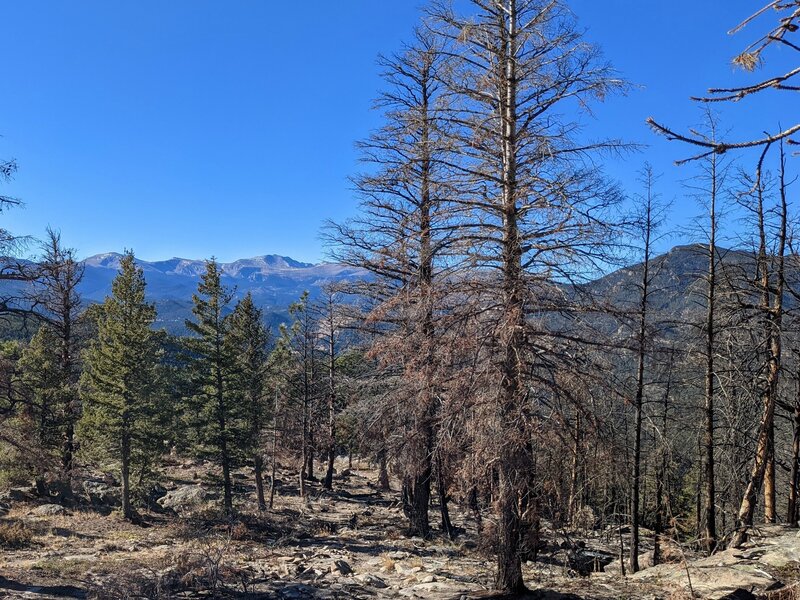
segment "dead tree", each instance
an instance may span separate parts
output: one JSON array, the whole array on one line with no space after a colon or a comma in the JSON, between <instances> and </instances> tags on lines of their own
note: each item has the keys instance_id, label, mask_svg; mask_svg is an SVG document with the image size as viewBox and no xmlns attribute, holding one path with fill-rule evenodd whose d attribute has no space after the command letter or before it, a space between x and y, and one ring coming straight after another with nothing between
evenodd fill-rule
<instances>
[{"instance_id":1,"label":"dead tree","mask_svg":"<svg viewBox=\"0 0 800 600\"><path fill-rule=\"evenodd\" d=\"M651 265L653 244L657 241L659 228L663 221L664 206L660 204L655 188L656 178L650 165L646 165L642 174L642 182L646 191L640 199L639 215L636 223L643 253L641 278L637 285L639 297L635 346L636 356L636 379L633 406L635 414L634 430L633 467L631 486L631 523L630 568L633 573L639 570L638 557L639 553L640 505L642 449L642 429L646 380L645 367L652 340L651 322L652 318L651 297L654 290L653 281L658 272L656 265Z\"/></svg>"},{"instance_id":2,"label":"dead tree","mask_svg":"<svg viewBox=\"0 0 800 600\"><path fill-rule=\"evenodd\" d=\"M417 31L414 43L398 55L381 58L387 88L376 104L383 110L384 126L359 145L365 162L373 169L354 180L362 199L360 216L344 224L329 224L328 235L336 259L346 264L361 267L371 273L370 279L353 289L363 297L365 309L364 328L375 335L370 353L391 376L386 378L394 383L393 399L403 408L393 411L397 429L404 433L392 450L403 481L402 499L412 535L429 536L429 513L438 395L440 385L437 352L443 292L440 282L447 280L449 266L443 257L450 242L449 184L447 175L450 151L441 116L446 104L439 81L443 64L439 43L427 32Z\"/></svg>"},{"instance_id":3,"label":"dead tree","mask_svg":"<svg viewBox=\"0 0 800 600\"><path fill-rule=\"evenodd\" d=\"M610 232L602 208L614 199L614 191L588 167L589 157L604 149L620 149L617 141L583 144L573 138L573 124L563 119L563 110L574 102L588 102L608 96L624 86L611 69L600 61L596 49L582 40L565 6L555 0L476 0L470 3L475 13L464 17L442 2L430 9L431 27L443 41L451 68L444 74L454 105L450 120L460 161L454 167L460 183L458 200L464 211L458 233L460 248L472 274L465 287L488 347L486 398L480 399L487 465L491 467L497 520L497 568L495 587L513 594L525 590L521 567L521 543L536 516L532 492L534 446L532 405L539 394L531 378L532 371L550 368L545 357L552 356L546 333L530 331L529 317L547 303L560 304L564 298L543 300L554 291L552 282L574 280L576 271L587 270L600 255Z\"/></svg>"},{"instance_id":4,"label":"dead tree","mask_svg":"<svg viewBox=\"0 0 800 600\"><path fill-rule=\"evenodd\" d=\"M753 71L763 63L765 52L773 46L780 46L787 51L800 53L800 47L792 37L800 26L800 0L770 0L767 4L740 24L730 33L737 33L763 14L771 10L779 14L778 24L751 44L741 53L733 59L734 64L748 71ZM658 122L651 117L646 121L654 130L672 140L678 140L703 149L700 154L677 162L681 163L731 151L766 146L784 140L788 143L797 143L795 138L800 131L800 122L759 138L734 142L718 139L711 139L693 132L682 134ZM737 102L767 90L777 90L792 93L800 92L797 79L800 74L800 65L786 72L764 79L752 84L733 88L712 88L708 90L708 95L703 97L694 97L693 100L704 103ZM788 115L789 119L796 120L797 115Z\"/></svg>"},{"instance_id":5,"label":"dead tree","mask_svg":"<svg viewBox=\"0 0 800 600\"><path fill-rule=\"evenodd\" d=\"M754 302L748 306L746 295L743 304L755 314L756 323L763 331L763 366L758 380L762 411L756 444L756 450L750 474L738 512L736 532L732 539L732 546L737 547L746 540L747 530L752 524L759 491L764 486L765 517L768 522L775 521L774 422L780 374L782 369L783 303L786 288L785 273L785 255L787 246L788 206L786 198L785 157L781 143L780 162L779 203L775 215L777 222L773 237L769 230L769 212L765 205L766 184L764 180L763 165L770 148L768 143L763 151L749 195L754 199L747 205L755 221L757 246L756 257L756 276L754 282ZM770 237L774 242L771 248Z\"/></svg>"},{"instance_id":6,"label":"dead tree","mask_svg":"<svg viewBox=\"0 0 800 600\"><path fill-rule=\"evenodd\" d=\"M719 280L720 256L717 242L721 209L721 200L729 165L718 154L712 153L699 162L699 173L689 188L706 214L703 218L707 223L700 228L706 240L703 256L706 264L703 280L701 301L706 309L701 327L702 337L700 354L703 366L702 425L700 432L701 470L702 475L698 481L698 502L697 521L698 533L707 552L713 552L718 542L716 505L717 501L715 449L716 411L715 402L718 376L715 361L717 350L719 295ZM718 121L713 113L706 111L703 137L712 143L717 139Z\"/></svg>"},{"instance_id":7,"label":"dead tree","mask_svg":"<svg viewBox=\"0 0 800 600\"><path fill-rule=\"evenodd\" d=\"M16 235L0 226L0 282L7 282L4 286L8 289L0 296L0 319L7 319L13 316L23 319L36 316L33 310L35 303L24 293L24 286L35 280L39 275L39 270L36 265L17 258L21 251L25 249L30 242L29 238ZM7 183L12 179L17 170L17 163L13 160L0 160L0 183ZM19 199L0 193L0 214L23 204Z\"/></svg>"},{"instance_id":8,"label":"dead tree","mask_svg":"<svg viewBox=\"0 0 800 600\"><path fill-rule=\"evenodd\" d=\"M318 325L318 344L324 358L326 375L325 394L327 428L325 446L326 471L323 480L323 487L330 490L332 486L336 451L336 419L338 407L338 400L337 395L339 374L337 368L337 361L339 350L339 340L343 324L341 311L339 305L341 301L341 295L334 286L330 285L323 286L322 297L310 307Z\"/></svg>"}]
</instances>

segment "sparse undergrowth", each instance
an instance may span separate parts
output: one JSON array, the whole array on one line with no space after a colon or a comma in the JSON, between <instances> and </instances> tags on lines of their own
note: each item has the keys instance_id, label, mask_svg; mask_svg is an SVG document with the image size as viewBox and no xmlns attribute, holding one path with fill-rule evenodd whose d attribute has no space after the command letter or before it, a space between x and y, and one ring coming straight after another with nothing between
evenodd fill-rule
<instances>
[{"instance_id":1,"label":"sparse undergrowth","mask_svg":"<svg viewBox=\"0 0 800 600\"><path fill-rule=\"evenodd\" d=\"M18 549L27 547L33 542L33 533L30 528L23 523L18 521L6 522L0 522L0 548L7 549Z\"/></svg>"},{"instance_id":2,"label":"sparse undergrowth","mask_svg":"<svg viewBox=\"0 0 800 600\"><path fill-rule=\"evenodd\" d=\"M235 518L226 518L215 497L187 514L143 513L143 524L131 524L115 512L98 512L93 508L74 506L65 514L47 514L26 502L13 506L1 530L6 551L0 560L0 572L20 590L40 586L64 586L88 598L119 600L136 598L163 599L180 597L255 598L457 598L484 593L491 587L494 564L486 552L485 536L494 524L488 516L483 523L483 535L478 534L472 513L453 505L453 519L463 532L454 542L435 531L430 541L406 535L402 510L392 500L397 492L377 492L375 470L361 469L348 478L337 479L334 492L323 491L317 483L310 483L308 501L301 501L294 486L279 487L273 510L257 511L252 490L241 492ZM578 576L564 549L564 533L547 528L537 561L524 565L525 578L531 588L557 590L569 597L597 599L626 598L690 598L684 587L665 577L653 582L622 577L617 573ZM610 551L605 533L588 530L568 534L588 541L590 550ZM777 571L787 584L800 576L793 564ZM283 481L289 481L291 472L283 472Z\"/></svg>"}]
</instances>

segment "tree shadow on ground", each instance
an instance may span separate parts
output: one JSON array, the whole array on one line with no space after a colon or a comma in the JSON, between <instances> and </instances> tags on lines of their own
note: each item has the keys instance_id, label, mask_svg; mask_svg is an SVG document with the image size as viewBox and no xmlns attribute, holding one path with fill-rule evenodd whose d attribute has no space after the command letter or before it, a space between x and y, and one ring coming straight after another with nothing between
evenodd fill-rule
<instances>
[{"instance_id":1,"label":"tree shadow on ground","mask_svg":"<svg viewBox=\"0 0 800 600\"><path fill-rule=\"evenodd\" d=\"M511 594L499 592L482 592L467 594L461 597L469 600L584 600L579 596L574 594L557 592L550 590L532 590L523 594Z\"/></svg>"},{"instance_id":2,"label":"tree shadow on ground","mask_svg":"<svg viewBox=\"0 0 800 600\"><path fill-rule=\"evenodd\" d=\"M0 591L9 591L65 598L84 599L88 597L86 591L74 586L68 585L45 586L33 585L29 585L16 581L8 579L0 575ZM0 596L5 595L0 592Z\"/></svg>"}]
</instances>

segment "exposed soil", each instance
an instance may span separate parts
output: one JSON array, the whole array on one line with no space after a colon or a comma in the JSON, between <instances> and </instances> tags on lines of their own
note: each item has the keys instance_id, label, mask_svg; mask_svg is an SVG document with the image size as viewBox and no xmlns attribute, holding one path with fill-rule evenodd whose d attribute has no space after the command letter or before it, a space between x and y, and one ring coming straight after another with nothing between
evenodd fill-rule
<instances>
[{"instance_id":1,"label":"exposed soil","mask_svg":"<svg viewBox=\"0 0 800 600\"><path fill-rule=\"evenodd\" d=\"M146 512L139 526L121 519L116 512L80 504L63 514L49 514L35 502L14 502L4 522L22 522L33 536L24 548L4 550L0 556L0 597L17 598L377 598L455 599L489 597L494 563L484 552L473 519L453 505L452 518L461 533L454 542L439 535L429 541L405 536L405 522L395 492L380 492L374 484L378 474L363 465L344 476L337 476L333 493L323 490L317 482L310 482L307 502L298 498L296 473L283 469L279 474L274 510L258 513L246 470L238 474L238 517L232 521L221 518L214 496L188 514ZM564 558L563 538L550 533L549 543L540 553L537 561L525 563L526 582L539 598L689 598L686 582L681 580L682 565L662 565L656 577L622 577L617 571L578 576ZM177 485L199 485L209 475L204 465L185 463L171 467L166 476ZM613 552L613 542L596 533L588 536L588 551ZM797 577L800 565L789 559L780 573Z\"/></svg>"}]
</instances>

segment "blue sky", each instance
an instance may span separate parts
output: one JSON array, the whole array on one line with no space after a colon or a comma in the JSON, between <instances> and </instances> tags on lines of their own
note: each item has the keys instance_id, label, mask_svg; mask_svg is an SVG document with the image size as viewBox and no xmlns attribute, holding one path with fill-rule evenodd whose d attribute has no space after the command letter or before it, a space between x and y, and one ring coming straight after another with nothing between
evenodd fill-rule
<instances>
[{"instance_id":1,"label":"blue sky","mask_svg":"<svg viewBox=\"0 0 800 600\"><path fill-rule=\"evenodd\" d=\"M64 240L83 256L132 247L142 259L219 257L222 261L268 253L286 254L300 260L317 261L325 256L318 230L325 218L342 219L354 213L356 204L347 178L359 168L354 143L380 123L370 104L381 86L375 55L396 51L418 21L420 4L413 0L309 0L305 3L258 0L138 0L134 2L99 0L4 2L0 10L0 56L4 57L0 81L0 157L18 159L19 173L2 192L23 199L26 208L3 214L3 226L19 234L41 235L48 224L61 229ZM725 33L761 3L750 0L672 0L668 2L621 0L572 0L570 4L590 39L601 46L607 59L636 86L627 97L609 99L586 124L586 136L613 136L651 145L636 155L608 161L604 168L635 194L635 173L647 159L662 174L661 193L676 202L670 227L680 232L698 211L679 184L693 173L691 167L675 168L671 162L687 154L687 148L654 137L643 122L650 115L678 128L699 123L700 111L688 98L711 85L742 84L754 78L731 67L730 59L769 23L769 16L733 38ZM746 137L798 114L785 95L774 94L724 110L723 118L733 137ZM787 57L778 53L762 74L779 70Z\"/></svg>"}]
</instances>

